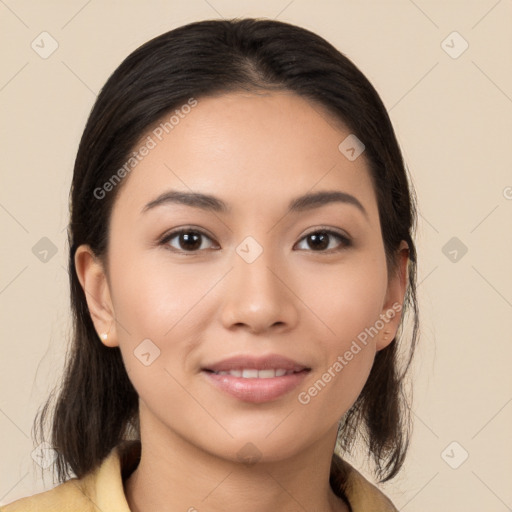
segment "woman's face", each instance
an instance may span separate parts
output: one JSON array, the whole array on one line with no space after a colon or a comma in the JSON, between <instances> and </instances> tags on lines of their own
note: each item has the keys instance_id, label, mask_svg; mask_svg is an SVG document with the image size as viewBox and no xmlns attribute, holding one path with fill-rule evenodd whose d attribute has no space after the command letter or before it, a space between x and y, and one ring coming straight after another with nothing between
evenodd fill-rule
<instances>
[{"instance_id":1,"label":"woman's face","mask_svg":"<svg viewBox=\"0 0 512 512\"><path fill-rule=\"evenodd\" d=\"M244 457L279 459L323 440L334 442L338 421L356 400L370 372L376 351L386 346L396 333L405 286L404 275L389 280L376 201L364 153L354 159L361 148L344 128L317 105L290 93L232 93L217 97L198 98L196 106L180 110L174 124L156 125L141 140L149 148L126 177L112 210L108 247L108 280L103 279L100 266L80 264L86 250L77 251L77 269L86 268L82 282L98 300L89 302L98 333L109 329L109 313L114 318L106 345L119 346L129 376L139 396L141 423L158 436L176 436L210 453L234 460Z\"/></svg>"}]
</instances>

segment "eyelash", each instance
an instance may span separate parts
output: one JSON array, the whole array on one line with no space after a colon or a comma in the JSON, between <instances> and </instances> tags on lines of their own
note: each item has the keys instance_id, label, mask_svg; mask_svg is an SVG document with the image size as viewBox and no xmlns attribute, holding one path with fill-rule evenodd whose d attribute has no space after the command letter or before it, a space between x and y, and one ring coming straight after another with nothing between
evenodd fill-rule
<instances>
[{"instance_id":1,"label":"eyelash","mask_svg":"<svg viewBox=\"0 0 512 512\"><path fill-rule=\"evenodd\" d=\"M174 248L169 245L169 242L173 239L182 234L197 234L207 238L213 241L209 235L200 229L189 227L185 228L181 228L173 231L163 236L157 244L165 246L173 252L188 255L193 255L202 251L201 249L189 251ZM338 238L341 243L341 247L336 249L322 250L316 251L312 249L309 251L319 253L330 254L341 251L352 246L352 241L346 236L338 232L328 228L319 227L305 235L298 241L301 242L311 235L324 234Z\"/></svg>"}]
</instances>

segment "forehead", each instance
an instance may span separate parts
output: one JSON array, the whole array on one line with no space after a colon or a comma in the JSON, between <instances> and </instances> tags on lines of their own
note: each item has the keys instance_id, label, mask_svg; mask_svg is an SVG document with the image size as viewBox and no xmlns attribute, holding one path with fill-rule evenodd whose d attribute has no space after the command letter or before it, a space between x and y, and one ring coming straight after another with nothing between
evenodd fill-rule
<instances>
[{"instance_id":1,"label":"forehead","mask_svg":"<svg viewBox=\"0 0 512 512\"><path fill-rule=\"evenodd\" d=\"M176 190L202 192L220 197L237 209L259 204L288 206L289 199L317 189L337 189L357 196L369 212L376 211L375 197L364 153L351 162L338 148L351 132L320 105L289 92L257 93L235 92L214 97L197 98L197 105L190 108L176 108L148 130L133 151L137 151L144 145L150 148L129 173L117 200L123 207L140 212L144 205L166 190Z\"/></svg>"}]
</instances>

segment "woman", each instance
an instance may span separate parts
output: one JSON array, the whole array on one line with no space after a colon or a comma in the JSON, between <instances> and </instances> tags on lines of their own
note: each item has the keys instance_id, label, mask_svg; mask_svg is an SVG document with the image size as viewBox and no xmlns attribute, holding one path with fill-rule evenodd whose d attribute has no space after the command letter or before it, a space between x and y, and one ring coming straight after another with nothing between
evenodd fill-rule
<instances>
[{"instance_id":1,"label":"woman","mask_svg":"<svg viewBox=\"0 0 512 512\"><path fill-rule=\"evenodd\" d=\"M74 316L74 337L62 387L52 417L51 441L60 485L49 491L16 501L2 510L133 510L266 510L379 511L396 510L387 497L341 457L359 438L366 442L380 482L393 478L402 466L408 445L409 411L403 385L417 336L415 217L413 193L389 117L376 91L356 67L325 40L304 29L277 21L243 19L191 23L155 38L128 56L105 84L90 115L79 148L73 176L69 232L71 297ZM35 423L43 433L51 404L49 399ZM404 315L409 309L413 320L410 336L403 336Z\"/></svg>"}]
</instances>

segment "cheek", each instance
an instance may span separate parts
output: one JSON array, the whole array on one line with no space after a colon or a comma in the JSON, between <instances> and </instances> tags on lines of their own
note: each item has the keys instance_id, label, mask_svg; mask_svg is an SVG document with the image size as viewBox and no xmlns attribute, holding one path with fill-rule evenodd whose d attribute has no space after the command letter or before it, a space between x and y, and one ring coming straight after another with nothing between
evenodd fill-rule
<instances>
[{"instance_id":1,"label":"cheek","mask_svg":"<svg viewBox=\"0 0 512 512\"><path fill-rule=\"evenodd\" d=\"M165 396L174 396L172 404L166 402L167 413L177 412L188 404L187 397L178 383L184 382L184 375L188 378L194 359L189 356L201 342L216 308L208 303L214 293L210 293L225 271L205 265L201 271L193 264L169 264L161 254L154 257L141 255L131 261L126 258L112 272L112 296L117 322L122 326L118 330L119 345L127 372L140 397L148 403L155 399L159 408L159 395L162 391Z\"/></svg>"},{"instance_id":2,"label":"cheek","mask_svg":"<svg viewBox=\"0 0 512 512\"><path fill-rule=\"evenodd\" d=\"M360 394L368 378L373 363L375 352L372 347L361 345L351 345L351 347L332 358L331 362L319 371L315 376L297 395L298 407L303 407L306 423L309 417L317 422L316 418L322 418L322 422L328 428L338 421L352 406Z\"/></svg>"},{"instance_id":3,"label":"cheek","mask_svg":"<svg viewBox=\"0 0 512 512\"><path fill-rule=\"evenodd\" d=\"M206 296L219 277L219 269L207 268L200 270L196 265L182 264L178 265L169 263L160 257L139 257L130 261L126 259L112 271L112 298L117 319L125 326L125 332L120 332L120 336L126 337L127 333L132 340L148 338L155 339L155 343L162 342L171 337L189 323L191 314Z\"/></svg>"},{"instance_id":4,"label":"cheek","mask_svg":"<svg viewBox=\"0 0 512 512\"><path fill-rule=\"evenodd\" d=\"M298 396L298 402L314 416L324 414L333 422L338 420L355 402L366 382L372 367L375 355L375 339L376 331L371 329L379 318L386 293L387 279L385 260L379 260L362 258L357 262L338 268L337 272L331 269L315 273L314 283L304 283L302 294L304 301L322 322L313 317L308 323L312 332L314 329L320 336L323 355L321 365Z\"/></svg>"},{"instance_id":5,"label":"cheek","mask_svg":"<svg viewBox=\"0 0 512 512\"><path fill-rule=\"evenodd\" d=\"M385 261L377 261L373 259L366 261L363 257L356 261L352 261L350 265L342 265L338 269L328 268L317 270L309 281L302 284L302 296L305 302L323 323L328 334L327 339L332 340L332 349L341 350L354 339L375 323L381 313L386 293L387 279Z\"/></svg>"},{"instance_id":6,"label":"cheek","mask_svg":"<svg viewBox=\"0 0 512 512\"><path fill-rule=\"evenodd\" d=\"M180 384L184 382L182 371L189 353L198 342L198 332L202 329L196 313L201 310L201 297L205 296L212 285L209 279L197 279L197 270L193 272L193 265L172 266L161 260L157 261L142 255L131 260L127 258L112 271L112 297L117 321L121 326L118 331L120 349L127 373L141 400L156 414L166 418L176 418L191 405L190 398Z\"/></svg>"},{"instance_id":7,"label":"cheek","mask_svg":"<svg viewBox=\"0 0 512 512\"><path fill-rule=\"evenodd\" d=\"M374 324L379 313L379 293L369 294L364 292L363 287L352 288L348 286L343 289L334 290L329 297L324 297L325 305L323 321L329 326L329 333L322 336L322 361L298 397L298 401L313 417L324 416L328 425L338 421L354 403L364 387L372 367L376 352L374 339L369 328Z\"/></svg>"}]
</instances>

